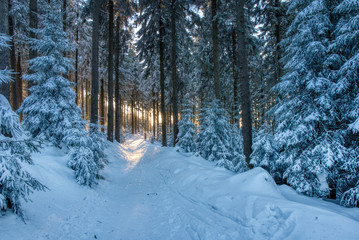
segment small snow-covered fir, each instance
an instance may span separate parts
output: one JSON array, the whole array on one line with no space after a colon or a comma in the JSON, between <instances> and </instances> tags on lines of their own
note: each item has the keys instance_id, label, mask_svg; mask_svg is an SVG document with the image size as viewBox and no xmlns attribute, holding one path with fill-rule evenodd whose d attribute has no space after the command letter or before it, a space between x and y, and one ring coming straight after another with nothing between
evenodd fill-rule
<instances>
[{"instance_id":1,"label":"small snow-covered fir","mask_svg":"<svg viewBox=\"0 0 359 240\"><path fill-rule=\"evenodd\" d=\"M10 208L17 214L23 217L24 213L22 209L21 202L22 200L29 201L29 195L35 190L45 190L45 186L29 174L24 168L23 164L33 164L30 153L37 151L39 144L35 141L27 136L21 128L18 115L12 111L10 104L4 96L0 94L0 212Z\"/></svg>"},{"instance_id":2,"label":"small snow-covered fir","mask_svg":"<svg viewBox=\"0 0 359 240\"><path fill-rule=\"evenodd\" d=\"M195 152L197 148L196 145L196 127L193 122L195 118L195 117L192 112L192 108L189 102L188 97L187 95L185 98L186 103L184 104L181 117L182 117L178 124L178 130L179 128L177 146L181 147L185 152Z\"/></svg>"},{"instance_id":3,"label":"small snow-covered fir","mask_svg":"<svg viewBox=\"0 0 359 240\"><path fill-rule=\"evenodd\" d=\"M69 153L70 159L68 165L75 170L75 177L80 184L92 185L98 176L98 172L104 165L104 141L103 136L99 135L97 130L93 133L89 134L85 129L87 124L81 117L81 110L75 103L75 99L76 95L72 88L73 84L65 77L72 68L72 61L65 56L65 53L72 51L73 47L69 42L62 27L62 19L61 8L56 1L55 3L44 3L43 15L38 15L42 21L41 24L42 28L32 30L37 34L38 38L30 40L31 47L38 52L40 56L29 61L30 65L30 69L34 72L23 77L35 84L30 89L30 94L24 101L19 111L24 114L23 126L35 137L39 136L59 147L63 144L69 148Z\"/></svg>"},{"instance_id":4,"label":"small snow-covered fir","mask_svg":"<svg viewBox=\"0 0 359 240\"><path fill-rule=\"evenodd\" d=\"M202 157L210 161L229 161L231 157L230 150L231 139L228 114L224 110L218 103L218 101L214 100L206 107L202 108L200 116L200 123L201 123L199 132L197 146L198 144L198 150Z\"/></svg>"}]
</instances>

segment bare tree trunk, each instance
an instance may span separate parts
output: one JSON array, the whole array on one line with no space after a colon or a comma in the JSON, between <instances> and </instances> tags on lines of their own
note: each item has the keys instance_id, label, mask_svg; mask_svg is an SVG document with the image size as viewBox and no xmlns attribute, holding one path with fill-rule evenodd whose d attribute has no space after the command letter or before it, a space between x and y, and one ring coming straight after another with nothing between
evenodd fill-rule
<instances>
[{"instance_id":1,"label":"bare tree trunk","mask_svg":"<svg viewBox=\"0 0 359 240\"><path fill-rule=\"evenodd\" d=\"M101 79L100 94L99 108L100 118L100 125L104 126L105 124L105 105L104 107L105 103L104 90L104 79ZM104 132L104 128L101 128L101 131Z\"/></svg>"},{"instance_id":2,"label":"bare tree trunk","mask_svg":"<svg viewBox=\"0 0 359 240\"><path fill-rule=\"evenodd\" d=\"M219 75L220 77L219 70L219 49L218 30L217 9L217 0L212 0L211 3L212 23L212 34L213 54L213 61L214 81L214 90L215 98L220 101L220 92L219 87L220 89L219 80Z\"/></svg>"},{"instance_id":3,"label":"bare tree trunk","mask_svg":"<svg viewBox=\"0 0 359 240\"><path fill-rule=\"evenodd\" d=\"M169 130L168 128L169 136L172 137L173 137L173 134L171 134L172 124L172 108L170 105L169 110L168 118ZM171 142L170 140L171 144L173 141Z\"/></svg>"},{"instance_id":4,"label":"bare tree trunk","mask_svg":"<svg viewBox=\"0 0 359 240\"><path fill-rule=\"evenodd\" d=\"M121 136L122 128L124 124L124 114L123 101L121 97L121 94L119 97L119 123L120 139L121 142Z\"/></svg>"},{"instance_id":5,"label":"bare tree trunk","mask_svg":"<svg viewBox=\"0 0 359 240\"><path fill-rule=\"evenodd\" d=\"M0 20L0 33L6 34L7 36L9 28L8 23L8 1L6 0L0 0L0 13L1 11ZM5 48L0 48L0 70L9 69L9 50ZM2 83L4 84L0 84L0 94L4 95L9 101L10 103L10 91L9 84L7 83Z\"/></svg>"},{"instance_id":6,"label":"bare tree trunk","mask_svg":"<svg viewBox=\"0 0 359 240\"><path fill-rule=\"evenodd\" d=\"M238 50L238 64L240 71L240 78L241 82L240 87L241 91L242 115L242 121L243 125L242 129L244 152L248 166L250 161L250 156L252 152L252 125L251 112L250 99L249 78L248 61L247 56L246 33L246 25L244 11L245 11L244 4L245 0L236 0L237 24Z\"/></svg>"},{"instance_id":7,"label":"bare tree trunk","mask_svg":"<svg viewBox=\"0 0 359 240\"><path fill-rule=\"evenodd\" d=\"M152 92L152 97L153 113L153 136L155 140L156 137L156 108L155 93L153 89Z\"/></svg>"},{"instance_id":8,"label":"bare tree trunk","mask_svg":"<svg viewBox=\"0 0 359 240\"><path fill-rule=\"evenodd\" d=\"M86 79L86 102L85 100L86 106L86 112L89 119L91 119L91 96L89 96L89 92L92 91L90 87L90 83L89 79Z\"/></svg>"},{"instance_id":9,"label":"bare tree trunk","mask_svg":"<svg viewBox=\"0 0 359 240\"><path fill-rule=\"evenodd\" d=\"M91 96L91 123L93 124L97 124L98 122L98 102L99 82L98 80L99 74L98 70L99 66L99 25L100 3L100 0L94 0L93 9L93 21L92 44L92 53L91 64L92 70L91 75L92 81ZM93 131L97 131L98 129L99 128L93 126L92 132Z\"/></svg>"},{"instance_id":10,"label":"bare tree trunk","mask_svg":"<svg viewBox=\"0 0 359 240\"><path fill-rule=\"evenodd\" d=\"M171 31L172 49L172 53L171 66L172 74L171 74L173 90L173 94L172 98L173 102L173 146L175 146L177 142L178 126L178 94L177 73L177 68L176 64L177 60L177 48L176 27L176 11L175 0L172 0L171 5Z\"/></svg>"},{"instance_id":11,"label":"bare tree trunk","mask_svg":"<svg viewBox=\"0 0 359 240\"><path fill-rule=\"evenodd\" d=\"M10 44L10 69L14 70L15 72L16 66L16 55L15 50L14 31L14 23L11 14L8 14L8 15L9 34L12 38ZM12 81L10 86L11 92L11 103L13 110L17 110L19 106L18 103L18 98L17 94L18 82L15 80L16 81ZM12 0L8 0L8 11L10 12L12 8ZM17 79L17 74L14 73L12 78Z\"/></svg>"},{"instance_id":12,"label":"bare tree trunk","mask_svg":"<svg viewBox=\"0 0 359 240\"><path fill-rule=\"evenodd\" d=\"M85 96L84 92L86 88L85 87L85 83L84 79L82 79L81 86L81 107L83 114L83 116L84 120L86 115L85 104L85 98L84 94Z\"/></svg>"},{"instance_id":13,"label":"bare tree trunk","mask_svg":"<svg viewBox=\"0 0 359 240\"><path fill-rule=\"evenodd\" d=\"M120 19L118 16L116 23L115 50L115 140L120 143L120 95L119 90L120 92L119 81L120 81L119 76L119 56L120 52L119 45L119 41L120 23Z\"/></svg>"},{"instance_id":14,"label":"bare tree trunk","mask_svg":"<svg viewBox=\"0 0 359 240\"><path fill-rule=\"evenodd\" d=\"M113 94L113 34L114 36L113 30L114 26L113 5L113 0L109 0L109 26L108 24L109 35L108 44L109 42L108 57L108 114L107 135L107 139L112 142L113 142L114 117Z\"/></svg>"},{"instance_id":15,"label":"bare tree trunk","mask_svg":"<svg viewBox=\"0 0 359 240\"><path fill-rule=\"evenodd\" d=\"M234 79L233 84L233 98L232 117L232 123L237 125L238 127L239 113L238 103L239 105L238 97L238 93L237 95L238 89L237 90L238 86L239 79L237 65L237 55L236 53L237 49L236 36L235 31L233 31L232 36L232 44L233 60L232 64L233 78Z\"/></svg>"},{"instance_id":16,"label":"bare tree trunk","mask_svg":"<svg viewBox=\"0 0 359 240\"><path fill-rule=\"evenodd\" d=\"M75 85L76 97L76 105L79 105L79 101L78 92L79 88L78 73L79 70L78 65L78 48L79 34L79 30L77 25L76 30L76 44L77 42L75 53L75 81L76 87ZM65 1L67 0L63 0Z\"/></svg>"},{"instance_id":17,"label":"bare tree trunk","mask_svg":"<svg viewBox=\"0 0 359 240\"><path fill-rule=\"evenodd\" d=\"M135 118L134 113L134 95L132 92L131 105L131 126L132 134L135 134L135 121L134 116Z\"/></svg>"},{"instance_id":18,"label":"bare tree trunk","mask_svg":"<svg viewBox=\"0 0 359 240\"><path fill-rule=\"evenodd\" d=\"M21 61L21 57L20 52L18 52L17 63L16 72L17 72L16 76L17 88L17 95L18 99L17 101L19 107L22 103L22 88L23 90L22 83L22 74Z\"/></svg>"},{"instance_id":19,"label":"bare tree trunk","mask_svg":"<svg viewBox=\"0 0 359 240\"><path fill-rule=\"evenodd\" d=\"M165 98L165 85L164 64L164 46L163 42L164 32L164 28L162 20L162 0L160 0L160 4L159 8L160 12L159 27L159 48L160 68L160 78L161 98L161 104L162 124L162 146L167 146L166 125L166 119Z\"/></svg>"},{"instance_id":20,"label":"bare tree trunk","mask_svg":"<svg viewBox=\"0 0 359 240\"><path fill-rule=\"evenodd\" d=\"M157 99L156 104L156 108L157 116L156 114L157 122L157 135L159 135L159 128L160 130L159 123L159 103ZM158 136L156 138L158 141Z\"/></svg>"},{"instance_id":21,"label":"bare tree trunk","mask_svg":"<svg viewBox=\"0 0 359 240\"><path fill-rule=\"evenodd\" d=\"M32 29L37 29L38 25L38 21L37 14L38 13L37 0L30 0L29 2L30 16L29 23L29 27ZM33 59L37 57L37 51L33 49L30 46L29 55L29 60ZM33 39L36 38L36 35L33 30L32 32L30 29L30 32L29 37ZM35 84L32 82L28 82L28 90ZM30 69L28 74L32 74L33 73ZM29 91L28 94L29 96Z\"/></svg>"}]
</instances>

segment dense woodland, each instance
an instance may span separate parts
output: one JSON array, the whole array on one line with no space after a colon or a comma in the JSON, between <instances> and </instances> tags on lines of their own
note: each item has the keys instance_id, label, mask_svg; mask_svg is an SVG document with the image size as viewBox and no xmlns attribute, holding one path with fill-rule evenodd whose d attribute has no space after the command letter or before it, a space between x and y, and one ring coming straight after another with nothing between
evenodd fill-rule
<instances>
[{"instance_id":1,"label":"dense woodland","mask_svg":"<svg viewBox=\"0 0 359 240\"><path fill-rule=\"evenodd\" d=\"M104 153L106 140L124 142L126 133L141 134L152 141L160 141L163 146L177 146L188 152L192 152L235 172L241 172L259 166L267 170L278 184L288 184L298 192L311 196L336 199L342 205L350 207L359 205L359 0L229 0L136 0L86 0L0 0L0 92L1 96L0 115L0 209L10 208L21 214L20 200L33 190L43 190L47 188L22 169L22 162L32 163L30 154L46 141L69 152L68 166L74 170L76 179L80 184L92 185L100 178L99 171L107 162Z\"/></svg>"}]
</instances>

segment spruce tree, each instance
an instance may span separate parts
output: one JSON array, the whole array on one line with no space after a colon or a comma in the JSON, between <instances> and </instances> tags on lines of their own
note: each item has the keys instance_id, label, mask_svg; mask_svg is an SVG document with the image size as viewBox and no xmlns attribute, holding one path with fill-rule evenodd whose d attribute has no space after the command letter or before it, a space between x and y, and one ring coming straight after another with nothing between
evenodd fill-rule
<instances>
[{"instance_id":1,"label":"spruce tree","mask_svg":"<svg viewBox=\"0 0 359 240\"><path fill-rule=\"evenodd\" d=\"M331 24L328 16L329 12L325 4L324 0L306 1L295 0L290 3L288 12L296 15L287 32L286 37L283 43L286 50L283 60L286 64L284 68L286 72L281 82L274 87L280 94L281 100L271 111L277 124L274 135L274 140L278 147L278 158L276 162L276 166L285 166L283 177L286 182L299 192L312 196L324 197L330 192L327 179L329 170L339 155L328 153L328 148L333 152L340 152L337 142L332 137L333 133L330 128L334 122L331 115L333 104L327 92L331 86L331 82L327 76L324 63L328 57L328 34L331 28Z\"/></svg>"},{"instance_id":2,"label":"spruce tree","mask_svg":"<svg viewBox=\"0 0 359 240\"><path fill-rule=\"evenodd\" d=\"M196 147L196 127L193 122L195 119L195 117L192 112L192 107L190 103L188 97L189 99L188 93L185 98L186 102L183 107L181 120L179 121L178 126L179 130L177 142L176 146L178 146L182 148L185 152L195 152L197 148Z\"/></svg>"},{"instance_id":3,"label":"spruce tree","mask_svg":"<svg viewBox=\"0 0 359 240\"><path fill-rule=\"evenodd\" d=\"M96 133L89 134L85 129L87 124L81 117L81 111L75 103L76 95L72 88L73 84L62 76L67 76L72 66L72 61L65 57L65 53L73 50L72 46L67 39L62 27L62 20L61 9L56 2L51 4L44 4L43 15L39 15L42 24L42 28L34 30L38 38L30 40L31 46L40 54L37 58L30 60L30 69L33 73L24 77L35 84L30 89L31 94L25 99L19 111L24 114L23 126L35 137L42 137L46 140L52 142L55 146L60 147L64 144L69 150L69 161L68 165L75 170L76 179L81 184L92 185L104 163L104 158L102 140L98 137Z\"/></svg>"},{"instance_id":4,"label":"spruce tree","mask_svg":"<svg viewBox=\"0 0 359 240\"><path fill-rule=\"evenodd\" d=\"M9 208L22 217L24 213L21 207L21 200L29 201L29 194L36 190L45 190L45 186L31 176L28 172L23 169L23 164L33 164L31 157L31 153L37 150L39 143L28 137L21 127L19 120L19 116L14 112L13 112L7 99L2 95L0 95L0 211L4 211ZM0 84L8 84L11 79L11 71L6 69L0 71ZM7 48L9 47L7 43L10 39L7 35L0 35L0 48Z\"/></svg>"},{"instance_id":5,"label":"spruce tree","mask_svg":"<svg viewBox=\"0 0 359 240\"><path fill-rule=\"evenodd\" d=\"M4 96L0 94L0 211L4 211L7 209L12 209L17 214L23 217L24 213L21 207L21 200L29 201L29 195L35 191L44 191L46 187L33 177L23 168L25 164L33 164L31 157L31 153L37 151L39 143L28 137L20 126L19 117L16 113L12 111L10 104Z\"/></svg>"},{"instance_id":6,"label":"spruce tree","mask_svg":"<svg viewBox=\"0 0 359 240\"><path fill-rule=\"evenodd\" d=\"M253 151L251 155L251 164L255 167L261 167L268 171L277 183L282 183L284 173L288 165L283 165L277 162L278 158L278 154L277 150L276 141L274 141L274 137L272 133L267 130L271 128L265 125L264 124L254 138Z\"/></svg>"},{"instance_id":7,"label":"spruce tree","mask_svg":"<svg viewBox=\"0 0 359 240\"><path fill-rule=\"evenodd\" d=\"M342 0L334 9L333 15L337 17L338 21L335 27L334 32L332 37L334 40L331 46L333 54L331 65L336 70L332 77L334 83L330 89L330 92L335 106L339 106L335 109L336 125L337 129L335 138L344 148L344 154L336 161L331 173L331 179L334 183L332 187L336 187L337 193L337 197L341 199L341 204L347 206L357 206L359 203L359 142L358 138L359 128L359 113L358 109L359 99L359 9L358 1ZM337 68L338 64L341 67Z\"/></svg>"},{"instance_id":8,"label":"spruce tree","mask_svg":"<svg viewBox=\"0 0 359 240\"><path fill-rule=\"evenodd\" d=\"M231 160L230 147L231 149L231 135L229 123L229 119L228 115L223 108L221 108L217 100L213 100L209 105L202 109L200 116L200 128L198 138L197 146L200 153L202 157L210 161L218 161L225 162Z\"/></svg>"},{"instance_id":9,"label":"spruce tree","mask_svg":"<svg viewBox=\"0 0 359 240\"><path fill-rule=\"evenodd\" d=\"M72 88L73 84L64 77L72 68L72 63L70 59L64 57L64 53L72 51L73 48L68 41L61 25L62 21L61 8L56 3L46 4L43 10L44 14L39 16L42 21L42 28L36 29L32 29L36 34L38 39L30 39L31 48L36 50L40 56L29 61L29 68L33 73L23 77L34 84L30 89L30 95L24 100L23 104L19 110L25 116L23 124L28 131L35 137L39 135L59 146L64 136L65 130L72 127L72 121L74 117L81 114L80 110L75 103L75 94Z\"/></svg>"}]
</instances>

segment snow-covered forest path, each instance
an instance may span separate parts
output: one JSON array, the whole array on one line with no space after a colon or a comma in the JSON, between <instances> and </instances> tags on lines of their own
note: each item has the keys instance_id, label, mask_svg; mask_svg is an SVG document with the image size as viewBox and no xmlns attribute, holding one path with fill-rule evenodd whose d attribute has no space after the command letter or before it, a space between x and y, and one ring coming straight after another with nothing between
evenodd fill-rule
<instances>
[{"instance_id":1,"label":"snow-covered forest path","mask_svg":"<svg viewBox=\"0 0 359 240\"><path fill-rule=\"evenodd\" d=\"M91 188L78 185L74 180L73 171L66 166L68 156L61 150L48 146L33 156L35 164L27 170L50 189L46 192L37 192L31 195L32 202L23 203L26 216L26 225L18 217L10 212L0 218L0 240L38 239L65 240L95 239L110 240L168 240L172 239L185 240L189 239L222 240L238 239L245 240L294 239L334 239L359 239L359 209L349 209L318 199L301 196L287 186L278 187L263 169L257 168L242 174L234 174L198 157L180 152L173 148L164 148L157 144L152 144L138 137L129 136L124 144L111 143L106 151L109 163L101 173L105 180L99 180L99 184Z\"/></svg>"},{"instance_id":2,"label":"snow-covered forest path","mask_svg":"<svg viewBox=\"0 0 359 240\"><path fill-rule=\"evenodd\" d=\"M102 235L106 239L135 239L238 239L240 235L240 226L237 221L221 215L209 207L182 196L171 183L171 173L168 169L160 167L158 159L182 157L178 154L170 155L162 150L163 148L157 145L153 145L139 138L131 138L123 145L108 152L110 159L118 159L110 165L112 171L107 171L104 176L106 180L99 192L105 200L102 208L107 212L100 221L111 228L103 229L101 234L99 230L98 236ZM118 227L114 228L112 223L118 223ZM126 161L118 160L125 159Z\"/></svg>"}]
</instances>

